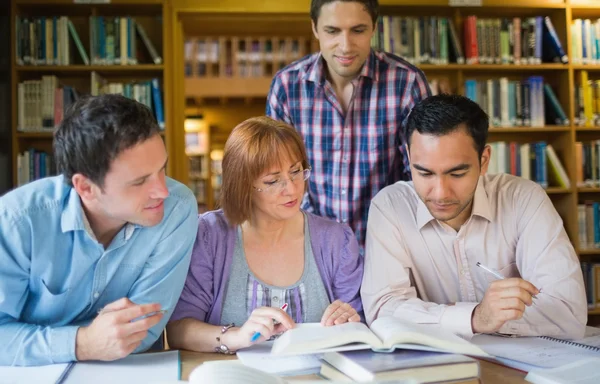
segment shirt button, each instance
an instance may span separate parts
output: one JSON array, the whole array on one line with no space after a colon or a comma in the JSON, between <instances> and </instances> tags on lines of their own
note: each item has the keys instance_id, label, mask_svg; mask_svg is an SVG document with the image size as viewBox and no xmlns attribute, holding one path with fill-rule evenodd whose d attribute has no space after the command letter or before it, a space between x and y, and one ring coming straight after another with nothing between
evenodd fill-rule
<instances>
[{"instance_id":1,"label":"shirt button","mask_svg":"<svg viewBox=\"0 0 600 384\"><path fill-rule=\"evenodd\" d=\"M342 195L345 195L346 193L346 189L343 189L341 192Z\"/></svg>"},{"instance_id":2,"label":"shirt button","mask_svg":"<svg viewBox=\"0 0 600 384\"><path fill-rule=\"evenodd\" d=\"M100 294L98 293L100 292L95 292L93 296L95 297L93 298L98 298Z\"/></svg>"},{"instance_id":3,"label":"shirt button","mask_svg":"<svg viewBox=\"0 0 600 384\"><path fill-rule=\"evenodd\" d=\"M277 302L279 301L279 298L276 296L275 295L272 299L272 301Z\"/></svg>"}]
</instances>

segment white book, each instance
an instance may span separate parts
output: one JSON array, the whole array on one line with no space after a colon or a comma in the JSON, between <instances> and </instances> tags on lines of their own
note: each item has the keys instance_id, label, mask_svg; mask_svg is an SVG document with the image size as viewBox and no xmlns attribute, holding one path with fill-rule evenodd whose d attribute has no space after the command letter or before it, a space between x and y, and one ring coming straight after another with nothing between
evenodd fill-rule
<instances>
[{"instance_id":1,"label":"white book","mask_svg":"<svg viewBox=\"0 0 600 384\"><path fill-rule=\"evenodd\" d=\"M476 356L490 356L482 349L466 340L448 331L438 327L406 322L393 317L382 317L373 322L370 329L364 323L356 322L345 323L340 325L326 327L316 323L311 323L287 331L274 342L272 350L273 355L313 354L334 351L369 349L380 352L390 352L396 349L407 349L457 353Z\"/></svg>"}]
</instances>

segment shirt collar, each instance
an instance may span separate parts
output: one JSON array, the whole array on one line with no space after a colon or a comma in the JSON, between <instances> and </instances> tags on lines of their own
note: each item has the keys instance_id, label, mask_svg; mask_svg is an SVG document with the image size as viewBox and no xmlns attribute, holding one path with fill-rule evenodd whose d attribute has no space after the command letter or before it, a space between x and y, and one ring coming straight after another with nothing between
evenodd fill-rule
<instances>
[{"instance_id":1,"label":"shirt collar","mask_svg":"<svg viewBox=\"0 0 600 384\"><path fill-rule=\"evenodd\" d=\"M325 83L326 79L325 65L322 53L319 53L314 63L306 73L303 79L322 85ZM372 48L370 53L357 78L364 77L369 78L375 82L379 80L379 76L377 70L376 57Z\"/></svg>"},{"instance_id":2,"label":"shirt collar","mask_svg":"<svg viewBox=\"0 0 600 384\"><path fill-rule=\"evenodd\" d=\"M83 209L79 195L74 188L71 188L69 194L66 199L65 205L64 205L61 217L61 228L64 233L69 231L86 230L87 219L84 219Z\"/></svg>"},{"instance_id":3,"label":"shirt collar","mask_svg":"<svg viewBox=\"0 0 600 384\"><path fill-rule=\"evenodd\" d=\"M70 231L84 230L89 234L91 238L97 241L97 239L92 229L83 209L80 198L75 189L71 188L61 215L61 228L63 233ZM124 228L123 235L126 242L133 234L134 230L143 227L137 224L127 223Z\"/></svg>"},{"instance_id":4,"label":"shirt collar","mask_svg":"<svg viewBox=\"0 0 600 384\"><path fill-rule=\"evenodd\" d=\"M491 222L494 217L489 202L488 197L483 184L483 177L480 176L478 182L474 196L471 216L475 215L486 219ZM431 214L424 202L419 198L417 209L417 224L420 231L426 224L435 219Z\"/></svg>"}]
</instances>

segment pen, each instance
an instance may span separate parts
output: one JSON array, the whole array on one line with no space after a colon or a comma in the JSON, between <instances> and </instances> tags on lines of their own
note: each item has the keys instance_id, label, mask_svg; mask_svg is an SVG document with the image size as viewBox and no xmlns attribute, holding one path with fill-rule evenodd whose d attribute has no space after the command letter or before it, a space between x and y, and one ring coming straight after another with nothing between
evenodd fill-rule
<instances>
[{"instance_id":1,"label":"pen","mask_svg":"<svg viewBox=\"0 0 600 384\"><path fill-rule=\"evenodd\" d=\"M504 279L506 278L497 271L489 267L487 267L479 262L478 263L477 261L476 266L481 268L494 276L499 279ZM531 296L534 298L536 298L535 294Z\"/></svg>"},{"instance_id":2,"label":"pen","mask_svg":"<svg viewBox=\"0 0 600 384\"><path fill-rule=\"evenodd\" d=\"M256 341L260 338L261 334L259 332L255 332L251 339L251 342L255 342ZM284 311L287 309L288 303L285 303L279 308ZM275 323L275 320L274 321Z\"/></svg>"}]
</instances>

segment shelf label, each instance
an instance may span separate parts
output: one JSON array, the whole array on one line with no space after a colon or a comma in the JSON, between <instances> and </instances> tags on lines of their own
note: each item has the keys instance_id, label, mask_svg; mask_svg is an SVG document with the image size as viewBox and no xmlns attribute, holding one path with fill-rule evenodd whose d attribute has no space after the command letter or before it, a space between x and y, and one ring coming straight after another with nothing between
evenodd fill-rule
<instances>
[{"instance_id":1,"label":"shelf label","mask_svg":"<svg viewBox=\"0 0 600 384\"><path fill-rule=\"evenodd\" d=\"M482 0L449 0L449 6L456 7L481 7L482 5Z\"/></svg>"}]
</instances>

